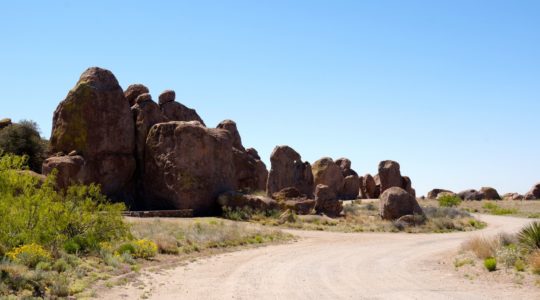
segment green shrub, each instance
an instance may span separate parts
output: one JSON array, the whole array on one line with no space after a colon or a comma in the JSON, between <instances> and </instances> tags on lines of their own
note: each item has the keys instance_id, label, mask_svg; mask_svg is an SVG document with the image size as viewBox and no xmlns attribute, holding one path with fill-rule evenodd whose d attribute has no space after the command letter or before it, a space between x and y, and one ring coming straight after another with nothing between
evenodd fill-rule
<instances>
[{"instance_id":1,"label":"green shrub","mask_svg":"<svg viewBox=\"0 0 540 300\"><path fill-rule=\"evenodd\" d=\"M136 248L134 244L130 242L128 242L119 246L116 252L119 254L129 253L130 254L134 254L136 251L135 247Z\"/></svg>"},{"instance_id":2,"label":"green shrub","mask_svg":"<svg viewBox=\"0 0 540 300\"><path fill-rule=\"evenodd\" d=\"M60 259L59 259L52 265L52 269L57 272L60 273L62 273L68 270L70 266L66 261L66 260L62 258Z\"/></svg>"},{"instance_id":3,"label":"green shrub","mask_svg":"<svg viewBox=\"0 0 540 300\"><path fill-rule=\"evenodd\" d=\"M448 195L446 195L441 196L438 200L439 204L442 207L456 207L460 205L462 201L461 198L455 195L446 194Z\"/></svg>"},{"instance_id":4,"label":"green shrub","mask_svg":"<svg viewBox=\"0 0 540 300\"><path fill-rule=\"evenodd\" d=\"M524 261L520 259L518 259L515 263L514 267L516 271L520 272L524 272L526 267L526 265Z\"/></svg>"},{"instance_id":5,"label":"green shrub","mask_svg":"<svg viewBox=\"0 0 540 300\"><path fill-rule=\"evenodd\" d=\"M64 192L57 192L54 185L55 179L53 173L42 183L35 177L18 171L23 170L26 166L27 158L13 155L5 155L0 158L0 220L9 220L9 222L0 222L0 244L9 250L21 245L36 244L57 250L63 248L67 245L67 251L71 252L77 248L74 243L78 245L79 251L84 251L97 249L100 242L129 238L129 230L122 216L122 212L125 208L124 204L112 204L100 192L100 187L95 185L85 186L73 186Z\"/></svg>"},{"instance_id":6,"label":"green shrub","mask_svg":"<svg viewBox=\"0 0 540 300\"><path fill-rule=\"evenodd\" d=\"M497 268L497 262L495 258L486 258L484 261L484 265L486 269L490 272L492 272L496 270Z\"/></svg>"},{"instance_id":7,"label":"green shrub","mask_svg":"<svg viewBox=\"0 0 540 300\"><path fill-rule=\"evenodd\" d=\"M33 171L40 172L47 148L47 141L41 139L38 127L36 123L32 121L23 120L17 123L0 130L0 152L8 153L18 155L24 155L28 156L28 160L29 166Z\"/></svg>"},{"instance_id":8,"label":"green shrub","mask_svg":"<svg viewBox=\"0 0 540 300\"><path fill-rule=\"evenodd\" d=\"M64 242L64 249L67 253L72 254L76 254L80 251L81 247L76 241L72 240L68 240L65 244Z\"/></svg>"},{"instance_id":9,"label":"green shrub","mask_svg":"<svg viewBox=\"0 0 540 300\"><path fill-rule=\"evenodd\" d=\"M529 225L525 227L519 232L518 237L519 240L523 245L531 250L540 249L540 222L536 221L534 222L533 222Z\"/></svg>"},{"instance_id":10,"label":"green shrub","mask_svg":"<svg viewBox=\"0 0 540 300\"><path fill-rule=\"evenodd\" d=\"M18 247L7 253L7 257L11 259L13 262L21 264L31 268L34 268L38 263L43 262L49 262L52 257L49 251L45 250L42 246L35 244L29 244Z\"/></svg>"}]
</instances>

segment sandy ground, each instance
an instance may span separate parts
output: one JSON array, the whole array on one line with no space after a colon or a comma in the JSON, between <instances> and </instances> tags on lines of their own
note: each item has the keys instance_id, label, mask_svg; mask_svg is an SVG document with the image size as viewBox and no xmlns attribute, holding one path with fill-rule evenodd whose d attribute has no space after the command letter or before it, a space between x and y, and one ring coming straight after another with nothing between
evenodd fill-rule
<instances>
[{"instance_id":1,"label":"sandy ground","mask_svg":"<svg viewBox=\"0 0 540 300\"><path fill-rule=\"evenodd\" d=\"M301 238L297 243L271 246L210 257L182 266L156 272L143 272L140 278L144 285L134 284L113 288L97 296L103 299L312 299L540 299L540 288L490 282L479 279L473 281L462 278L450 265L440 263L449 260L450 255L456 252L463 241L474 235L493 235L503 231L513 233L531 220L517 218L483 215L479 217L490 224L485 230L470 233L428 234L363 233L355 234L324 232L290 231Z\"/></svg>"}]
</instances>

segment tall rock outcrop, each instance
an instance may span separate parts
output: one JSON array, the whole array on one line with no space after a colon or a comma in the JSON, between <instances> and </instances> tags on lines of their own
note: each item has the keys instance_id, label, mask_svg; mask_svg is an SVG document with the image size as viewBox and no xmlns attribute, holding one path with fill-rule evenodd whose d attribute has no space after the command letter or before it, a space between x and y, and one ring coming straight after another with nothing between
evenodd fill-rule
<instances>
[{"instance_id":1,"label":"tall rock outcrop","mask_svg":"<svg viewBox=\"0 0 540 300\"><path fill-rule=\"evenodd\" d=\"M378 189L377 185L373 176L369 174L367 174L362 177L361 192L363 200L364 199L374 199L378 198L379 189Z\"/></svg>"},{"instance_id":2,"label":"tall rock outcrop","mask_svg":"<svg viewBox=\"0 0 540 300\"><path fill-rule=\"evenodd\" d=\"M242 144L241 138L235 122L231 120L223 120L216 128L226 130L230 135L233 146L233 157L235 169L235 186L237 190L243 190L248 192L263 191L266 189L266 184L268 176L268 171L265 164L260 158L256 150L252 148L248 152Z\"/></svg>"},{"instance_id":3,"label":"tall rock outcrop","mask_svg":"<svg viewBox=\"0 0 540 300\"><path fill-rule=\"evenodd\" d=\"M146 141L144 189L147 196L147 205L154 209L193 209L195 215L209 215L219 212L218 197L222 193L233 190L235 186L232 142L229 134L226 130L207 128L197 121L187 122L173 122L155 124L150 130Z\"/></svg>"},{"instance_id":4,"label":"tall rock outcrop","mask_svg":"<svg viewBox=\"0 0 540 300\"><path fill-rule=\"evenodd\" d=\"M145 159L145 151L147 135L151 127L156 124L166 122L166 119L159 108L158 104L153 101L150 94L145 93L140 95L136 98L135 103L131 108L131 110L135 124L135 147L136 169L136 174L135 179L137 196L139 201L136 202L134 208L139 209L145 208L143 202L141 201L145 196L142 183L145 179L145 173L144 169Z\"/></svg>"},{"instance_id":5,"label":"tall rock outcrop","mask_svg":"<svg viewBox=\"0 0 540 300\"><path fill-rule=\"evenodd\" d=\"M361 186L361 180L356 171L351 168L352 164L350 160L346 158L341 158L336 160L336 164L340 167L343 177L343 184L341 190L339 191L338 198L345 200L354 200L358 198L360 192Z\"/></svg>"},{"instance_id":6,"label":"tall rock outcrop","mask_svg":"<svg viewBox=\"0 0 540 300\"><path fill-rule=\"evenodd\" d=\"M101 185L104 193L112 198L124 200L132 196L132 179L135 168L135 134L134 124L129 105L123 91L114 75L110 71L95 67L88 69L83 73L75 86L57 108L54 114L51 141L51 153L69 153L75 150L84 160L84 164L80 166L80 160L69 162L83 169L79 178L75 178L82 183L97 183ZM57 165L63 164L72 158L58 156L47 159L44 165L44 172L48 173ZM59 180L69 181L69 174L65 174L60 171L58 175Z\"/></svg>"},{"instance_id":7,"label":"tall rock outcrop","mask_svg":"<svg viewBox=\"0 0 540 300\"><path fill-rule=\"evenodd\" d=\"M320 184L328 186L331 192L337 195L339 195L343 188L344 178L341 169L330 157L325 157L320 159L313 163L312 168L313 175L315 186Z\"/></svg>"},{"instance_id":8,"label":"tall rock outcrop","mask_svg":"<svg viewBox=\"0 0 540 300\"><path fill-rule=\"evenodd\" d=\"M271 155L271 171L270 169L267 185L267 194L271 196L275 193L287 188L291 187L295 188L303 194L310 198L313 197L314 183L311 165L307 162L303 162L300 155L295 150L288 146L277 146L273 151Z\"/></svg>"}]
</instances>

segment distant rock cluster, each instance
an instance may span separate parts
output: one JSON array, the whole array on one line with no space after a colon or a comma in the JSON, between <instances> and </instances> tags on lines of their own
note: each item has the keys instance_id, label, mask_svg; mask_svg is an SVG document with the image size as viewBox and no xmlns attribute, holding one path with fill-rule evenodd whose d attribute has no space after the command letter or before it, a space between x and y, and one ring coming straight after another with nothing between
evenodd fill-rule
<instances>
[{"instance_id":1,"label":"distant rock cluster","mask_svg":"<svg viewBox=\"0 0 540 300\"><path fill-rule=\"evenodd\" d=\"M456 196L464 200L470 201L477 200L477 201L484 200L535 200L540 199L540 182L532 187L530 191L524 195L517 193L507 193L501 196L495 188L489 187L483 187L479 190L471 189L465 190L458 193L455 193L449 190L441 189L437 188L429 191L427 195L427 199L438 199L444 195L451 195Z\"/></svg>"},{"instance_id":2,"label":"distant rock cluster","mask_svg":"<svg viewBox=\"0 0 540 300\"><path fill-rule=\"evenodd\" d=\"M377 175L360 176L351 168L352 162L346 158L333 159L326 157L311 164L303 160L298 152L288 146L277 146L270 157L271 167L269 171L255 149L244 147L236 122L226 119L214 128L207 127L196 111L176 101L176 93L170 89L160 94L156 104L147 87L141 84L132 84L124 92L113 74L107 70L94 67L86 70L54 112L51 142L51 155L43 164L44 175L58 169L57 184L61 189L79 183L99 183L104 193L114 200L123 201L133 210L193 210L195 215L217 214L222 206L289 209L301 214L316 212L337 217L342 211L342 200L353 200L359 198L377 198L387 190L395 188L409 195L410 200L416 197L410 178L401 175L400 166L396 161L382 161ZM253 193L264 190L264 195ZM9 122L2 120L0 127Z\"/></svg>"}]
</instances>

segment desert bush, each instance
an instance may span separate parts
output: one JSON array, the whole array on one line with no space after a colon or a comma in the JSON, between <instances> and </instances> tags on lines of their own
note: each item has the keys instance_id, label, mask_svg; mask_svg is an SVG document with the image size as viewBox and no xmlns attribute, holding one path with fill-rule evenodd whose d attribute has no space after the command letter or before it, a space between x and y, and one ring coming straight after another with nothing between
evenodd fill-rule
<instances>
[{"instance_id":1,"label":"desert bush","mask_svg":"<svg viewBox=\"0 0 540 300\"><path fill-rule=\"evenodd\" d=\"M153 242L145 239L141 239L134 242L133 243L135 247L135 252L133 253L132 254L134 258L138 258L149 259L156 256L158 251L158 249L157 245Z\"/></svg>"},{"instance_id":2,"label":"desert bush","mask_svg":"<svg viewBox=\"0 0 540 300\"><path fill-rule=\"evenodd\" d=\"M490 272L492 272L496 270L497 268L497 260L495 258L491 257L490 258L486 258L484 261L484 265L486 269Z\"/></svg>"},{"instance_id":3,"label":"desert bush","mask_svg":"<svg viewBox=\"0 0 540 300\"><path fill-rule=\"evenodd\" d=\"M48 176L45 182L41 183L34 177L17 171L25 168L28 160L24 157L10 155L0 156L0 220L9 220L9 222L0 222L0 244L9 250L21 245L36 244L57 250L62 248L67 244L70 251L77 249L84 250L97 249L99 242L122 239L129 235L129 230L122 217L122 212L126 207L122 204L111 204L100 192L100 187L95 185L85 186L72 186L65 192L57 192L54 187L54 174Z\"/></svg>"},{"instance_id":4,"label":"desert bush","mask_svg":"<svg viewBox=\"0 0 540 300\"><path fill-rule=\"evenodd\" d=\"M38 126L34 121L23 120L17 123L0 130L0 152L8 153L18 155L24 155L28 156L29 168L36 172L41 172L41 168L47 149L47 141L41 139Z\"/></svg>"},{"instance_id":5,"label":"desert bush","mask_svg":"<svg viewBox=\"0 0 540 300\"><path fill-rule=\"evenodd\" d=\"M452 207L440 207L428 206L423 208L424 213L428 219L443 218L455 219L458 218L468 218L472 217L469 212L459 209Z\"/></svg>"},{"instance_id":6,"label":"desert bush","mask_svg":"<svg viewBox=\"0 0 540 300\"><path fill-rule=\"evenodd\" d=\"M496 257L499 262L507 268L511 268L515 267L516 263L517 262L522 259L522 256L517 246L513 244L509 244L511 245L503 246L501 245L502 247L496 250Z\"/></svg>"},{"instance_id":7,"label":"desert bush","mask_svg":"<svg viewBox=\"0 0 540 300\"><path fill-rule=\"evenodd\" d=\"M540 250L537 250L532 253L531 254L528 259L532 272L538 275L540 275Z\"/></svg>"},{"instance_id":8,"label":"desert bush","mask_svg":"<svg viewBox=\"0 0 540 300\"><path fill-rule=\"evenodd\" d=\"M533 222L529 225L525 227L519 232L518 236L520 243L532 250L539 249L540 249L540 222L536 221L534 222Z\"/></svg>"},{"instance_id":9,"label":"desert bush","mask_svg":"<svg viewBox=\"0 0 540 300\"><path fill-rule=\"evenodd\" d=\"M135 245L131 242L128 242L121 244L116 251L116 253L121 254L127 253L132 254L134 254L136 250L136 249Z\"/></svg>"},{"instance_id":10,"label":"desert bush","mask_svg":"<svg viewBox=\"0 0 540 300\"><path fill-rule=\"evenodd\" d=\"M439 205L442 207L456 207L460 205L462 201L461 198L455 195L451 195L447 194L449 195L444 195L439 198L438 201Z\"/></svg>"},{"instance_id":11,"label":"desert bush","mask_svg":"<svg viewBox=\"0 0 540 300\"><path fill-rule=\"evenodd\" d=\"M468 240L462 244L462 250L466 251L470 251L474 253L477 257L481 259L485 259L496 256L496 252L499 246L499 239L488 239L481 237L475 237Z\"/></svg>"},{"instance_id":12,"label":"desert bush","mask_svg":"<svg viewBox=\"0 0 540 300\"><path fill-rule=\"evenodd\" d=\"M41 246L36 244L28 244L16 248L6 254L6 256L14 262L24 265L28 267L33 268L40 262L47 262L51 261L52 257L50 252L46 250Z\"/></svg>"}]
</instances>

